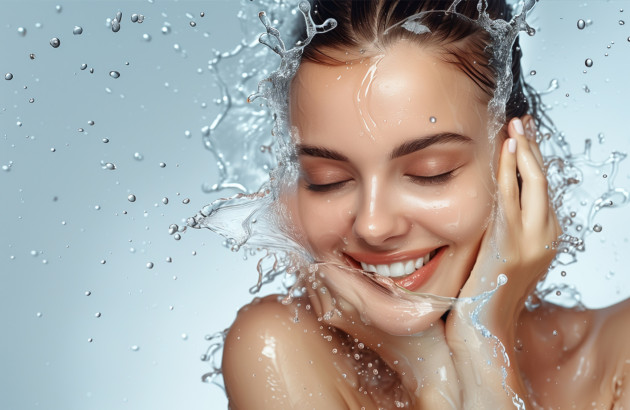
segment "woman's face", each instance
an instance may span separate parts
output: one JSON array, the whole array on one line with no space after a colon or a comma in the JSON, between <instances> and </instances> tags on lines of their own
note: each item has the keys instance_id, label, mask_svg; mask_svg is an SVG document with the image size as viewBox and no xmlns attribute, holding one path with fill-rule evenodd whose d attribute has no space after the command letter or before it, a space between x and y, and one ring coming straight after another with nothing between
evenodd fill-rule
<instances>
[{"instance_id":1,"label":"woman's face","mask_svg":"<svg viewBox=\"0 0 630 410\"><path fill-rule=\"evenodd\" d=\"M410 291L455 297L468 276L490 216L494 200L493 165L497 160L487 135L487 107L476 85L454 65L442 61L436 53L405 41L400 41L381 54L358 59L334 66L303 62L293 82L291 92L291 118L295 133L301 170L296 207L304 237L317 260L346 265L391 278L397 285ZM346 52L338 51L335 57L343 60Z\"/></svg>"}]
</instances>

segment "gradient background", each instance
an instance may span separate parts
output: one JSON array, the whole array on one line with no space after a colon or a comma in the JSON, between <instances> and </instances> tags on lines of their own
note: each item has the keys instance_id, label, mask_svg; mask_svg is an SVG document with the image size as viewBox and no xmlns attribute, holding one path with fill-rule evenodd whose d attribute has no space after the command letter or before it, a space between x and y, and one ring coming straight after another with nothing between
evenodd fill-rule
<instances>
[{"instance_id":1,"label":"gradient background","mask_svg":"<svg viewBox=\"0 0 630 410\"><path fill-rule=\"evenodd\" d=\"M209 344L203 337L230 326L238 308L251 299L248 289L256 280L255 259L227 251L221 244L223 240L207 231L189 231L177 242L167 232L170 223L180 223L217 197L201 192L201 183L216 180L215 162L202 145L200 129L215 118L218 89L207 69L212 49L229 50L241 41L241 31L236 16L241 4L235 0L191 1L0 1L0 149L0 170L0 349L0 409L225 409L227 403L220 389L199 380L211 368L199 359ZM544 98L558 127L565 132L575 151L581 151L585 137L594 139L593 157L603 161L612 150L629 151L629 133L630 1L574 1L542 0L529 20L539 33L522 41L525 72L537 71L527 79L540 90L557 78L561 87ZM559 281L577 284L588 306L605 306L628 296L630 280L622 262L629 251L627 207L598 215L603 232L588 237L586 254ZM630 173L625 160L617 177L617 185L629 189ZM121 31L114 33L105 24L119 10L123 12ZM592 172L592 190L601 189L601 173ZM143 24L129 22L132 12L146 16ZM583 31L575 25L580 18L593 20ZM62 46L54 50L48 43L52 37L60 37ZM103 170L100 161L116 163L117 170ZM72 35L75 24L83 27L83 35ZM275 292L280 286L271 284L262 293ZM595 62L584 74L586 57ZM10 82L2 79L8 71L15 76ZM120 78L109 77L110 70L120 71ZM133 204L126 199L130 193L138 198ZM169 34L161 33L167 22L171 29ZM599 133L605 134L605 142L597 143ZM27 28L24 37L18 33L18 27Z\"/></svg>"}]
</instances>

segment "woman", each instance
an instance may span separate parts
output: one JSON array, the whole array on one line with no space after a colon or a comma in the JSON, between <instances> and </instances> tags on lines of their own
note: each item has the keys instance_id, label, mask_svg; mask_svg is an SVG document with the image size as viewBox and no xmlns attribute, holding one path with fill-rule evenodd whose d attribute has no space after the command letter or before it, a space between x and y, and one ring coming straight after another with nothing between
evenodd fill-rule
<instances>
[{"instance_id":1,"label":"woman","mask_svg":"<svg viewBox=\"0 0 630 410\"><path fill-rule=\"evenodd\" d=\"M476 1L336 1L315 2L314 19L321 24L331 16L339 23L334 30L315 36L304 50L301 65L290 86L290 117L300 170L297 192L285 196L290 219L316 263L302 279L304 294L288 305L271 296L243 307L226 338L223 372L231 409L342 408L581 408L585 407L620 408L630 406L630 398L625 393L626 360L630 358L623 327L628 317L628 302L600 311L578 311L545 304L530 312L524 302L555 256L556 241L562 232L548 198L543 160L536 142L536 127L521 88L518 43L512 47L511 75L517 80L499 106L503 77L497 51L496 20L510 18L504 1L491 1L480 15ZM506 121L496 136L493 130L504 112Z\"/></svg>"}]
</instances>

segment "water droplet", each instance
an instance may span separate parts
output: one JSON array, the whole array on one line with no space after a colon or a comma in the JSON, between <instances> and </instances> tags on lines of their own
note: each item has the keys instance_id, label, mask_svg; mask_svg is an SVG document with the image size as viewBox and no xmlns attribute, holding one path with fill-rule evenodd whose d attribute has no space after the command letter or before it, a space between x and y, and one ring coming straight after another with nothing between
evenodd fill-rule
<instances>
[{"instance_id":1,"label":"water droplet","mask_svg":"<svg viewBox=\"0 0 630 410\"><path fill-rule=\"evenodd\" d=\"M585 65L590 68L591 67L593 66L593 60L589 58L588 57L585 61Z\"/></svg>"},{"instance_id":2,"label":"water droplet","mask_svg":"<svg viewBox=\"0 0 630 410\"><path fill-rule=\"evenodd\" d=\"M111 170L115 170L116 168L115 164L111 163L106 163L103 165L103 169Z\"/></svg>"},{"instance_id":3,"label":"water droplet","mask_svg":"<svg viewBox=\"0 0 630 410\"><path fill-rule=\"evenodd\" d=\"M141 24L142 22L143 24L144 19L144 15L140 14L138 16L138 20L137 22Z\"/></svg>"},{"instance_id":4,"label":"water droplet","mask_svg":"<svg viewBox=\"0 0 630 410\"><path fill-rule=\"evenodd\" d=\"M430 118L430 122L432 123L436 123L437 121L436 117L432 116Z\"/></svg>"},{"instance_id":5,"label":"water droplet","mask_svg":"<svg viewBox=\"0 0 630 410\"><path fill-rule=\"evenodd\" d=\"M73 30L73 34L76 35L81 35L83 32L83 28L79 26L75 26Z\"/></svg>"},{"instance_id":6,"label":"water droplet","mask_svg":"<svg viewBox=\"0 0 630 410\"><path fill-rule=\"evenodd\" d=\"M166 257L166 262L170 263L172 262L172 258L170 257Z\"/></svg>"},{"instance_id":7,"label":"water droplet","mask_svg":"<svg viewBox=\"0 0 630 410\"><path fill-rule=\"evenodd\" d=\"M84 132L84 129L82 128L78 128L77 131L80 132Z\"/></svg>"},{"instance_id":8,"label":"water droplet","mask_svg":"<svg viewBox=\"0 0 630 410\"><path fill-rule=\"evenodd\" d=\"M106 264L106 260L104 259L99 262L102 264Z\"/></svg>"},{"instance_id":9,"label":"water droplet","mask_svg":"<svg viewBox=\"0 0 630 410\"><path fill-rule=\"evenodd\" d=\"M171 235L172 235L178 231L178 225L174 224L171 224L168 231L170 236Z\"/></svg>"},{"instance_id":10,"label":"water droplet","mask_svg":"<svg viewBox=\"0 0 630 410\"><path fill-rule=\"evenodd\" d=\"M536 70L531 70L530 73L531 76L533 76L537 74Z\"/></svg>"},{"instance_id":11,"label":"water droplet","mask_svg":"<svg viewBox=\"0 0 630 410\"><path fill-rule=\"evenodd\" d=\"M625 25L625 21L621 20L619 20L619 25Z\"/></svg>"},{"instance_id":12,"label":"water droplet","mask_svg":"<svg viewBox=\"0 0 630 410\"><path fill-rule=\"evenodd\" d=\"M192 21L189 22L191 23L189 23L191 27L195 27L196 26L196 22Z\"/></svg>"},{"instance_id":13,"label":"water droplet","mask_svg":"<svg viewBox=\"0 0 630 410\"><path fill-rule=\"evenodd\" d=\"M111 27L112 31L116 33L117 32L120 30L120 23L117 19L113 19L111 22Z\"/></svg>"},{"instance_id":14,"label":"water droplet","mask_svg":"<svg viewBox=\"0 0 630 410\"><path fill-rule=\"evenodd\" d=\"M85 291L85 296L90 296L91 295L91 291Z\"/></svg>"},{"instance_id":15,"label":"water droplet","mask_svg":"<svg viewBox=\"0 0 630 410\"><path fill-rule=\"evenodd\" d=\"M139 161L143 160L144 158L142 154L138 152L135 152L134 155L134 159L138 160Z\"/></svg>"},{"instance_id":16,"label":"water droplet","mask_svg":"<svg viewBox=\"0 0 630 410\"><path fill-rule=\"evenodd\" d=\"M137 351L141 348L137 345L134 345L129 348L133 351Z\"/></svg>"},{"instance_id":17,"label":"water droplet","mask_svg":"<svg viewBox=\"0 0 630 410\"><path fill-rule=\"evenodd\" d=\"M165 168L166 166L167 165L163 162L160 162L159 166L162 168Z\"/></svg>"},{"instance_id":18,"label":"water droplet","mask_svg":"<svg viewBox=\"0 0 630 410\"><path fill-rule=\"evenodd\" d=\"M52 152L56 152L56 150L53 146L52 148L50 148L51 153Z\"/></svg>"},{"instance_id":19,"label":"water droplet","mask_svg":"<svg viewBox=\"0 0 630 410\"><path fill-rule=\"evenodd\" d=\"M565 271L561 271L561 276L565 277L567 274L567 272Z\"/></svg>"},{"instance_id":20,"label":"water droplet","mask_svg":"<svg viewBox=\"0 0 630 410\"><path fill-rule=\"evenodd\" d=\"M596 232L601 232L602 230L602 226L598 224L595 224L593 227L593 231Z\"/></svg>"},{"instance_id":21,"label":"water droplet","mask_svg":"<svg viewBox=\"0 0 630 410\"><path fill-rule=\"evenodd\" d=\"M50 39L50 45L54 48L58 48L60 46L60 42L59 38L55 38L57 37Z\"/></svg>"},{"instance_id":22,"label":"water droplet","mask_svg":"<svg viewBox=\"0 0 630 410\"><path fill-rule=\"evenodd\" d=\"M561 291L559 290L557 291L556 292L556 296L561 296Z\"/></svg>"},{"instance_id":23,"label":"water droplet","mask_svg":"<svg viewBox=\"0 0 630 410\"><path fill-rule=\"evenodd\" d=\"M151 262L148 262L146 265L146 266L148 269L152 269L154 266L155 265Z\"/></svg>"},{"instance_id":24,"label":"water droplet","mask_svg":"<svg viewBox=\"0 0 630 410\"><path fill-rule=\"evenodd\" d=\"M6 73L5 76L5 80L12 80L13 78L13 74L11 73Z\"/></svg>"},{"instance_id":25,"label":"water droplet","mask_svg":"<svg viewBox=\"0 0 630 410\"><path fill-rule=\"evenodd\" d=\"M581 30L585 28L586 24L586 23L583 19L579 19L577 22L577 28Z\"/></svg>"},{"instance_id":26,"label":"water droplet","mask_svg":"<svg viewBox=\"0 0 630 410\"><path fill-rule=\"evenodd\" d=\"M28 33L27 32L26 28L22 27L19 27L18 26L17 31L20 36L24 36Z\"/></svg>"},{"instance_id":27,"label":"water droplet","mask_svg":"<svg viewBox=\"0 0 630 410\"><path fill-rule=\"evenodd\" d=\"M98 313L94 313L96 314L94 315L96 318L100 318L101 317L101 313L100 312L96 312Z\"/></svg>"},{"instance_id":28,"label":"water droplet","mask_svg":"<svg viewBox=\"0 0 630 410\"><path fill-rule=\"evenodd\" d=\"M608 175L607 174L603 174L602 176L603 178L607 178Z\"/></svg>"},{"instance_id":29,"label":"water droplet","mask_svg":"<svg viewBox=\"0 0 630 410\"><path fill-rule=\"evenodd\" d=\"M135 13L131 15L131 22L135 23L138 22L138 16L139 18L138 14Z\"/></svg>"},{"instance_id":30,"label":"water droplet","mask_svg":"<svg viewBox=\"0 0 630 410\"><path fill-rule=\"evenodd\" d=\"M104 143L109 143L109 139L107 138L103 138L102 141Z\"/></svg>"},{"instance_id":31,"label":"water droplet","mask_svg":"<svg viewBox=\"0 0 630 410\"><path fill-rule=\"evenodd\" d=\"M590 93L591 90L590 89L587 85L584 85L583 88L586 93Z\"/></svg>"},{"instance_id":32,"label":"water droplet","mask_svg":"<svg viewBox=\"0 0 630 410\"><path fill-rule=\"evenodd\" d=\"M200 17L204 17L205 16L205 12L200 12Z\"/></svg>"},{"instance_id":33,"label":"water droplet","mask_svg":"<svg viewBox=\"0 0 630 410\"><path fill-rule=\"evenodd\" d=\"M165 198L162 198L162 203L166 205L166 203L167 205L169 201L167 197L163 197Z\"/></svg>"},{"instance_id":34,"label":"water droplet","mask_svg":"<svg viewBox=\"0 0 630 410\"><path fill-rule=\"evenodd\" d=\"M93 338L88 338L88 342L91 343L93 342Z\"/></svg>"},{"instance_id":35,"label":"water droplet","mask_svg":"<svg viewBox=\"0 0 630 410\"><path fill-rule=\"evenodd\" d=\"M144 33L143 36L142 36L145 41L151 41L152 38L150 34Z\"/></svg>"},{"instance_id":36,"label":"water droplet","mask_svg":"<svg viewBox=\"0 0 630 410\"><path fill-rule=\"evenodd\" d=\"M84 64L81 64L80 68L81 70L85 70L87 68L87 64L83 63Z\"/></svg>"},{"instance_id":37,"label":"water droplet","mask_svg":"<svg viewBox=\"0 0 630 410\"><path fill-rule=\"evenodd\" d=\"M558 334L558 331L557 330L553 330L552 334L555 336L559 335Z\"/></svg>"},{"instance_id":38,"label":"water droplet","mask_svg":"<svg viewBox=\"0 0 630 410\"><path fill-rule=\"evenodd\" d=\"M184 204L188 204L190 203L190 199L188 198L186 198L182 200L183 205Z\"/></svg>"},{"instance_id":39,"label":"water droplet","mask_svg":"<svg viewBox=\"0 0 630 410\"><path fill-rule=\"evenodd\" d=\"M166 35L166 34L170 34L171 30L170 25L165 25L161 28L161 32Z\"/></svg>"},{"instance_id":40,"label":"water droplet","mask_svg":"<svg viewBox=\"0 0 630 410\"><path fill-rule=\"evenodd\" d=\"M181 239L181 235L178 233L174 235L174 239L176 240L180 240Z\"/></svg>"},{"instance_id":41,"label":"water droplet","mask_svg":"<svg viewBox=\"0 0 630 410\"><path fill-rule=\"evenodd\" d=\"M132 194L129 194L127 198L129 202L135 202L136 200L136 196Z\"/></svg>"},{"instance_id":42,"label":"water droplet","mask_svg":"<svg viewBox=\"0 0 630 410\"><path fill-rule=\"evenodd\" d=\"M30 53L29 56L30 59L33 60L35 59L35 55L34 53Z\"/></svg>"},{"instance_id":43,"label":"water droplet","mask_svg":"<svg viewBox=\"0 0 630 410\"><path fill-rule=\"evenodd\" d=\"M56 5L55 8L58 13L60 13L62 10L62 6L60 5Z\"/></svg>"},{"instance_id":44,"label":"water droplet","mask_svg":"<svg viewBox=\"0 0 630 410\"><path fill-rule=\"evenodd\" d=\"M120 73L117 71L110 71L109 73L110 77L114 78L115 79L119 78L120 77Z\"/></svg>"},{"instance_id":45,"label":"water droplet","mask_svg":"<svg viewBox=\"0 0 630 410\"><path fill-rule=\"evenodd\" d=\"M188 335L186 333L182 333L181 336L182 340L186 340L188 339Z\"/></svg>"}]
</instances>

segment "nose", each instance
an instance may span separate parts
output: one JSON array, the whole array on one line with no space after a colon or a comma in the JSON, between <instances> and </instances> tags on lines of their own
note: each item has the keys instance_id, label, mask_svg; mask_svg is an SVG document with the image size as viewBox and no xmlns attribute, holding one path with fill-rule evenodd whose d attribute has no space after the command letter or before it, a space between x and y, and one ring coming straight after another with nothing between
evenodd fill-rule
<instances>
[{"instance_id":1,"label":"nose","mask_svg":"<svg viewBox=\"0 0 630 410\"><path fill-rule=\"evenodd\" d=\"M374 176L366 185L362 192L356 206L356 212L353 223L353 233L371 246L381 246L389 243L396 238L402 237L408 232L410 225L400 210L394 199L395 195L388 191L387 187Z\"/></svg>"}]
</instances>

